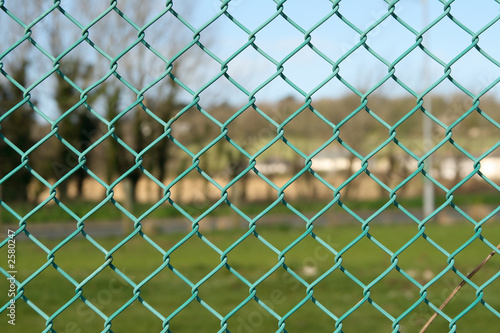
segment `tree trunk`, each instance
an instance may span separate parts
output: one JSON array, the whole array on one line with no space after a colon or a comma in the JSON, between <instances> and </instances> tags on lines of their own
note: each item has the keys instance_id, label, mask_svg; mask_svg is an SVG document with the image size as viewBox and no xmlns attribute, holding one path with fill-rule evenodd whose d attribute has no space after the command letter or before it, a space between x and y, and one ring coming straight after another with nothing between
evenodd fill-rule
<instances>
[{"instance_id":1,"label":"tree trunk","mask_svg":"<svg viewBox=\"0 0 500 333\"><path fill-rule=\"evenodd\" d=\"M124 207L128 212L133 213L134 207L136 200L136 189L138 178L126 178L121 182L123 183L124 197ZM122 216L122 233L125 235L130 233L133 229L133 223L124 213Z\"/></svg>"}]
</instances>

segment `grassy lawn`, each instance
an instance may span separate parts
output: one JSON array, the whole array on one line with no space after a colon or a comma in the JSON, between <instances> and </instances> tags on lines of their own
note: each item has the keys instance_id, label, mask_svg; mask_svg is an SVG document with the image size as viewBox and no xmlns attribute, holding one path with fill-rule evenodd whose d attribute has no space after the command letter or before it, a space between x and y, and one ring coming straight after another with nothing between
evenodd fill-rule
<instances>
[{"instance_id":1,"label":"grassy lawn","mask_svg":"<svg viewBox=\"0 0 500 333\"><path fill-rule=\"evenodd\" d=\"M447 256L421 237L397 257L399 267L414 278L416 285L394 269L378 280L391 264L391 256L374 243L379 242L388 251L396 252L418 232L417 226L410 224L393 225L375 224L370 226L370 236L353 243L362 230L358 224L314 228L315 234L343 255L337 258L343 265L320 280L320 276L336 264L336 257L310 235L285 253L285 262L288 271L281 265L264 280L259 280L278 263L278 255L252 234L227 254L228 264L250 284L258 283L255 287L257 298L280 316L286 316L285 329L289 332L334 332L336 322L320 308L325 308L337 317L343 317L342 332L393 332L391 318L398 318L420 299L420 285L426 285L428 300L438 307L461 280L451 269L435 282L427 285L428 281L447 268ZM170 331L175 332L218 332L221 321L208 308L224 317L249 296L249 287L226 268L222 268L198 287L198 297L170 320ZM169 268L165 268L140 288L140 298L166 318L192 296L192 288ZM83 285L83 296L104 314L110 316L134 296L133 287L109 266ZM171 267L194 285L210 274L221 261L220 255L195 234L170 255ZM75 286L50 265L24 287L24 295L43 312L50 316L75 295ZM112 264L138 285L163 263L163 256L141 236L136 236L114 252ZM83 281L104 263L104 254L81 235L56 250L54 263L79 283ZM78 299L52 321L56 332L102 332L105 321L88 306ZM227 319L230 332L276 332L279 321L253 299ZM137 299L112 320L112 331L117 332L160 332L163 322ZM456 251L462 244L474 236L474 226L470 224L444 225L433 222L427 226L427 236L449 253ZM459 332L495 332L499 326L500 319L480 302L457 321ZM17 242L16 264L18 280L24 281L47 261L47 253L30 241ZM9 326L4 312L0 321L0 332L42 332L46 321L22 300L16 303L16 327ZM465 275L475 268L492 250L477 238L454 257L454 267ZM283 251L305 231L297 228L257 226L258 234L279 251ZM399 332L418 332L434 311L427 305L422 303L400 320ZM444 310L450 318L456 317L476 299L476 290L467 284ZM202 234L212 245L224 251L244 234L245 230L227 230ZM491 307L500 312L500 278L484 286L482 298ZM472 280L479 287L499 272L500 256L494 256ZM171 250L186 234L165 235L151 235L151 239L165 250ZM496 220L483 225L482 235L495 245L500 241L500 226ZM289 272L294 271L307 284L316 281L312 290L316 303L309 300L294 312L289 312L307 296L306 287ZM427 332L448 332L448 322L439 316ZM98 239L99 244L108 251L116 247L120 238ZM59 242L52 240L42 240L46 248L53 249ZM0 279L0 290L8 290L6 277ZM7 292L0 292L1 305L8 301ZM0 251L2 258L8 257L5 246ZM357 305L356 310L345 317Z\"/></svg>"},{"instance_id":2,"label":"grassy lawn","mask_svg":"<svg viewBox=\"0 0 500 333\"><path fill-rule=\"evenodd\" d=\"M52 202L42 207L28 219L30 223L69 221L74 221L72 216L61 207ZM486 191L482 193L464 194L454 194L454 204L461 206L469 206L477 204L497 206L500 198L498 193ZM346 200L342 198L341 201L353 210L368 210L375 211L388 202L389 198L384 198L372 200ZM92 214L91 219L101 221L122 219L123 213L109 201ZM321 200L306 200L302 199L289 202L302 213L316 213L325 207L329 202ZM81 218L101 203L96 202L76 200L63 203L65 206ZM148 218L158 219L184 216L177 209L167 202L159 206L149 214ZM238 204L238 208L249 215L257 215L268 207L272 202L251 202L249 203ZM210 208L213 203L185 204L179 204L190 216L198 216ZM25 216L38 206L34 203L10 203L9 206L21 216ZM420 197L398 198L397 202L407 209L422 208L422 198ZM4 207L0 206L0 223L19 223L18 219L9 212ZM136 203L131 211L137 217L142 215L152 207L154 203ZM232 209L226 204L221 204L210 216L226 216L233 213ZM267 214L289 214L290 210L285 205L279 204ZM446 199L444 195L436 195L436 207L442 204ZM396 206L392 205L386 209L396 209Z\"/></svg>"}]
</instances>

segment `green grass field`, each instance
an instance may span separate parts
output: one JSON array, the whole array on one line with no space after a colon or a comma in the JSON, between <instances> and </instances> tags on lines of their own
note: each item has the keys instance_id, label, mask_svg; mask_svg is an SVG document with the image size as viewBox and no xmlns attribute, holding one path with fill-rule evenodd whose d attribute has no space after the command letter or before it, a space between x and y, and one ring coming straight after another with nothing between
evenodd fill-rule
<instances>
[{"instance_id":1,"label":"green grass field","mask_svg":"<svg viewBox=\"0 0 500 333\"><path fill-rule=\"evenodd\" d=\"M500 199L499 194L495 191L483 191L472 193L454 193L453 203L459 206L472 206L478 204L484 205L497 206ZM73 217L57 205L52 202L41 208L29 218L30 223L59 222L73 221ZM384 198L369 200L343 199L341 201L353 210L368 210L375 211L388 202L389 198ZM109 201L92 214L91 220L105 221L122 219L123 213ZM309 199L291 200L290 202L295 208L304 213L316 213L325 207L330 201ZM76 200L71 200L63 203L77 216L82 217L97 206L99 202ZM163 204L150 213L147 218L160 219L184 216L176 208L169 204ZM241 210L250 215L257 215L269 206L272 202L248 202L237 205ZM184 204L180 204L185 211L192 216L198 216L210 208L213 203ZM24 216L36 208L38 204L26 202L7 203L19 216ZM422 206L422 196L415 197L400 197L397 201L407 209L415 208L419 210ZM17 223L20 221L6 209L0 205L0 223ZM139 216L151 208L152 203L136 203L131 210L132 215ZM223 204L213 212L210 216L226 216L235 212L227 205ZM289 214L290 210L284 205L278 205L267 214ZM444 194L436 194L436 207L446 201ZM386 209L398 209L393 204Z\"/></svg>"},{"instance_id":2,"label":"green grass field","mask_svg":"<svg viewBox=\"0 0 500 333\"><path fill-rule=\"evenodd\" d=\"M342 332L393 332L392 322L375 308L379 306L396 319L420 298L420 289L394 269L369 289L369 300L342 321ZM25 286L24 295L43 312L51 316L75 295L75 287L50 265ZM166 267L140 289L140 297L166 318L192 296L191 287ZM224 267L199 287L199 299L224 317L249 296L249 287ZM306 288L281 266L276 271L256 286L256 296L282 317L306 297ZM337 269L314 286L314 298L339 318L364 298L363 289L341 270ZM109 267L83 286L83 296L108 317L133 297L133 288ZM278 256L252 234L228 253L228 264L252 284L278 263ZM362 283L368 285L384 272L391 264L391 257L365 236L342 255L342 266ZM137 284L163 264L162 255L140 236L136 236L113 254L113 264ZM173 252L170 263L179 272L195 284L212 271L220 262L220 255L195 235ZM335 256L309 236L285 254L285 264L310 284L335 264ZM78 282L82 281L104 263L104 254L80 235L55 253L55 263ZM447 257L421 237L398 257L399 266L423 285L447 267ZM86 332L102 332L105 321L79 299L53 320L54 331L67 333ZM275 332L278 328L278 320L252 300L229 318L228 329L232 332ZM217 332L220 328L220 321L195 299L170 321L170 331L175 332ZM286 319L286 331L291 332L334 332L336 322L311 301L308 301ZM163 323L137 300L112 320L112 331L117 332L160 332ZM475 234L471 224L443 225L431 221L427 228L428 236L450 254ZM417 226L409 224L393 225L375 224L370 227L370 235L394 253L417 233ZM500 319L482 304L478 304L458 321L458 332L498 332ZM16 263L18 280L24 281L47 261L47 254L31 242L18 240ZM0 318L0 332L43 332L46 321L23 301L17 301L16 306L16 327L9 326L4 312ZM360 224L315 228L315 233L338 251L353 241L361 231ZM455 267L464 274L475 268L492 250L478 239L455 256ZM257 226L258 233L281 252L305 231L297 228ZM427 288L427 298L438 307L461 280L454 272L450 271ZM433 312L427 304L421 304L400 321L400 332L418 332ZM444 310L449 317L455 317L476 299L476 290L467 284ZM206 232L205 237L223 251L244 234L245 230ZM483 301L500 312L500 279L496 279L483 290ZM496 256L472 279L478 287L499 272L500 256ZM185 234L151 235L154 241L165 250L171 249ZM500 225L495 220L484 225L482 235L496 245L500 240ZM448 332L448 321L439 317L427 332ZM7 303L8 281L3 277L0 282L0 303ZM117 238L97 240L104 249L111 250L121 241ZM58 245L56 240L42 240L50 250ZM7 251L5 247L0 250L1 257L7 258Z\"/></svg>"}]
</instances>

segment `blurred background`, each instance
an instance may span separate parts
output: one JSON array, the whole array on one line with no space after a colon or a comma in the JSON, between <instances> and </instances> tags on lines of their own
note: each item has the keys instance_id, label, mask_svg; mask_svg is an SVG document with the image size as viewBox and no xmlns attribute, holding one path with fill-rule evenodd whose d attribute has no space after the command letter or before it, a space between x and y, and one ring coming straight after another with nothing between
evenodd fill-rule
<instances>
[{"instance_id":1,"label":"blurred background","mask_svg":"<svg viewBox=\"0 0 500 333\"><path fill-rule=\"evenodd\" d=\"M186 1L175 3L174 10L153 21L166 8L164 1L150 1L139 6L133 1L121 0L114 11L104 2L91 6L78 2L67 2L63 10L52 10L52 1L20 1L0 13L0 27L5 33L0 41L1 63L0 87L1 149L0 178L12 173L2 184L1 198L6 204L29 203L18 208L27 212L48 198L51 186L57 182L56 197L63 202L90 202L87 211L107 196L104 184L113 184L114 198L128 207L157 202L169 189L172 200L200 211L221 199L221 189L248 168L251 155L257 164L229 188L229 200L237 205L271 202L278 198L278 189L299 173L298 179L283 190L288 203L318 202L329 203L340 186L341 200L378 201L373 207L378 207L389 199L391 189L397 188L398 199L412 198L407 205L420 206L425 177L414 175L421 157L439 147L425 163L435 183L428 182L437 205L445 201L446 194L465 195L473 202L497 203L500 174L500 155L495 148L499 140L499 90L498 86L500 49L497 42L500 26L497 22L479 34L473 48L474 33L498 15L498 4L493 1L455 1L451 7L452 18L445 17L422 34L422 46L413 48L420 30L443 15L443 4L438 1L399 1L393 11L403 23L390 16L369 30L373 23L388 15L386 1L344 1L338 6L343 19L332 13L331 1L287 1L282 8L287 18L279 16L267 25L263 24L277 12L274 1L231 1L228 8L234 20L220 14L220 1ZM363 168L362 160L369 155L368 172L362 172L350 182L344 182ZM23 153L36 177L25 168L18 169ZM366 47L359 44L362 32L368 29ZM1 218L12 222L16 219L4 211ZM307 160L311 160L313 172L305 171ZM480 156L480 178L475 163ZM472 174L458 189L453 187ZM386 142L393 130L396 134L392 141ZM477 193L477 200L470 199L469 193ZM189 170L182 179L171 182ZM19 24L9 13L23 21Z\"/></svg>"},{"instance_id":2,"label":"blurred background","mask_svg":"<svg viewBox=\"0 0 500 333\"><path fill-rule=\"evenodd\" d=\"M290 332L418 332L452 291L500 242L499 206L500 198L500 90L499 2L491 0L402 0L395 2L376 0L311 1L233 0L226 6L215 0L138 1L0 0L0 219L2 229L16 234L17 329L21 332L45 331L70 332L128 331L221 332L271 332L285 329ZM495 256L454 298L428 332L461 331L493 332L500 314L499 256ZM0 247L3 259L13 252L11 245ZM0 290L9 290L10 280L1 278ZM6 292L1 293L0 306L11 303ZM1 319L0 330L10 326Z\"/></svg>"}]
</instances>

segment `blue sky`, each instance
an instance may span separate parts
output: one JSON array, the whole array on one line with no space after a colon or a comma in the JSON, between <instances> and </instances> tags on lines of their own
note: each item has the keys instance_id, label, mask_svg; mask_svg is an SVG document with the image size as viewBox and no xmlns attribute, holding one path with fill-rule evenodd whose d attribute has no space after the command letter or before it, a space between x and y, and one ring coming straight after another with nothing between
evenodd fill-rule
<instances>
[{"instance_id":1,"label":"blue sky","mask_svg":"<svg viewBox=\"0 0 500 333\"><path fill-rule=\"evenodd\" d=\"M332 73L332 66L307 46L284 63L284 74L307 94ZM500 68L473 48L452 66L452 77L475 95L500 77ZM390 63L415 43L415 35L390 16L367 35L367 44ZM423 45L447 64L471 43L473 37L446 17L424 35ZM340 64L340 75L359 90L366 91L387 75L389 69L362 46ZM360 36L336 16L332 17L311 33L311 43L335 62L359 41ZM256 34L256 45L277 61L281 60L304 41L304 35L282 17L278 17ZM276 66L252 48L248 47L228 63L228 74L250 92L276 72ZM430 59L419 49L415 49L396 66L396 76L417 93L421 93L425 87L443 75L443 66ZM201 34L201 41L221 59L227 59L248 41L248 34L223 15ZM495 0L455 0L451 5L451 15L475 33L500 14L500 3ZM399 0L394 11L400 18L419 31L443 13L444 5L440 0ZM341 0L339 13L363 31L387 13L388 5L384 0ZM253 31L276 12L276 3L272 0L231 0L228 11L249 30ZM305 29L309 29L332 10L332 3L328 0L287 0L284 4L284 13ZM200 27L216 15L220 9L220 0L176 0L173 7L195 27ZM197 52L201 59L194 58L202 76L180 71L181 79L195 92L221 71L221 65L202 52ZM209 87L202 95L202 102L222 102L245 103L249 98L225 79L221 79ZM159 21L152 26L167 38L160 42L146 32L146 40L167 55L171 53L172 43L168 43L169 36L182 35L186 44L192 41L193 33L177 21L178 29L167 29L163 22ZM258 101L274 101L292 95L300 99L302 95L278 77L256 94ZM500 62L500 20L479 36L479 46ZM133 65L133 70L150 74L149 83L164 73L166 63L154 58L137 62L133 49L127 56ZM350 91L335 78L314 94L313 98L337 98ZM98 45L115 56L137 38L137 32L122 20L118 29L133 29L130 40L114 41L112 45ZM410 96L404 89L391 80L376 91L392 97ZM53 88L50 80L45 80L37 90L43 93L40 99L47 105L46 110L56 109L50 99ZM165 9L165 0L151 0L140 7L153 17ZM460 90L446 79L433 92L450 96ZM62 5L85 25L91 20L73 6L77 2L68 2ZM133 19L136 3L132 0L119 0L117 6ZM41 21L35 26L33 34L38 43L47 44L45 39L36 34L50 25L50 18ZM35 51L41 72L52 70L53 63ZM96 53L89 45L83 46L74 52L89 58L96 57ZM65 32L73 38L68 45L82 34L69 20L63 20L73 29ZM95 17L106 9L109 3L98 2L92 7ZM11 31L12 43L24 34L23 28ZM487 94L500 98L500 89L498 84ZM99 23L91 33L91 37L101 33ZM120 64L120 74L127 77L126 67ZM22 10L12 6L15 0L6 3L16 12ZM47 0L42 7L46 9L53 3ZM186 93L181 99L192 100L192 96ZM109 71L109 62L105 60L105 72ZM14 60L19 50L8 56ZM32 14L40 15L41 8Z\"/></svg>"},{"instance_id":2,"label":"blue sky","mask_svg":"<svg viewBox=\"0 0 500 333\"><path fill-rule=\"evenodd\" d=\"M452 77L473 93L477 93L500 76L499 68L473 49L452 66ZM471 43L472 37L448 18L445 18L424 35L424 45L442 60L447 63ZM390 62L394 60L414 43L416 37L393 18L389 18L368 34L368 45ZM308 92L331 73L333 67L306 47L285 63L285 74L304 91ZM304 35L279 16L256 35L256 44L275 59L279 61L304 40ZM367 90L387 74L387 67L362 47L340 65L340 74L357 88ZM359 35L335 16L312 33L312 43L333 60L337 59L359 41ZM252 49L247 49L229 64L229 74L251 91L276 71L276 66ZM421 92L426 82L433 82L443 75L443 67L426 56L418 49L406 57L396 68L396 75L415 91ZM500 4L493 0L457 0L451 4L451 14L475 33L500 14ZM418 31L443 13L444 4L437 0L401 0L396 6L396 14ZM340 3L340 13L363 31L387 12L387 2L380 0L345 0ZM254 30L275 12L276 4L271 0L233 0L229 8L230 13L250 30ZM284 13L307 30L331 10L333 4L326 0L288 0L284 6ZM220 33L209 47L223 58L229 56L248 40L248 36L233 23L224 18L217 24ZM500 59L500 21L479 36L479 45L495 59ZM290 95L300 95L278 78L256 96L265 99L275 99ZM337 97L349 91L335 79L316 93L317 97ZM216 0L202 1L205 7L197 15L193 22L203 22L217 13L220 2ZM396 85L387 83L379 91L391 95L405 95L404 90ZM439 93L449 94L459 91L450 82L443 82L434 90ZM494 88L490 93L499 96L499 88ZM427 65L427 80L423 74ZM235 90L234 97L241 94Z\"/></svg>"}]
</instances>

